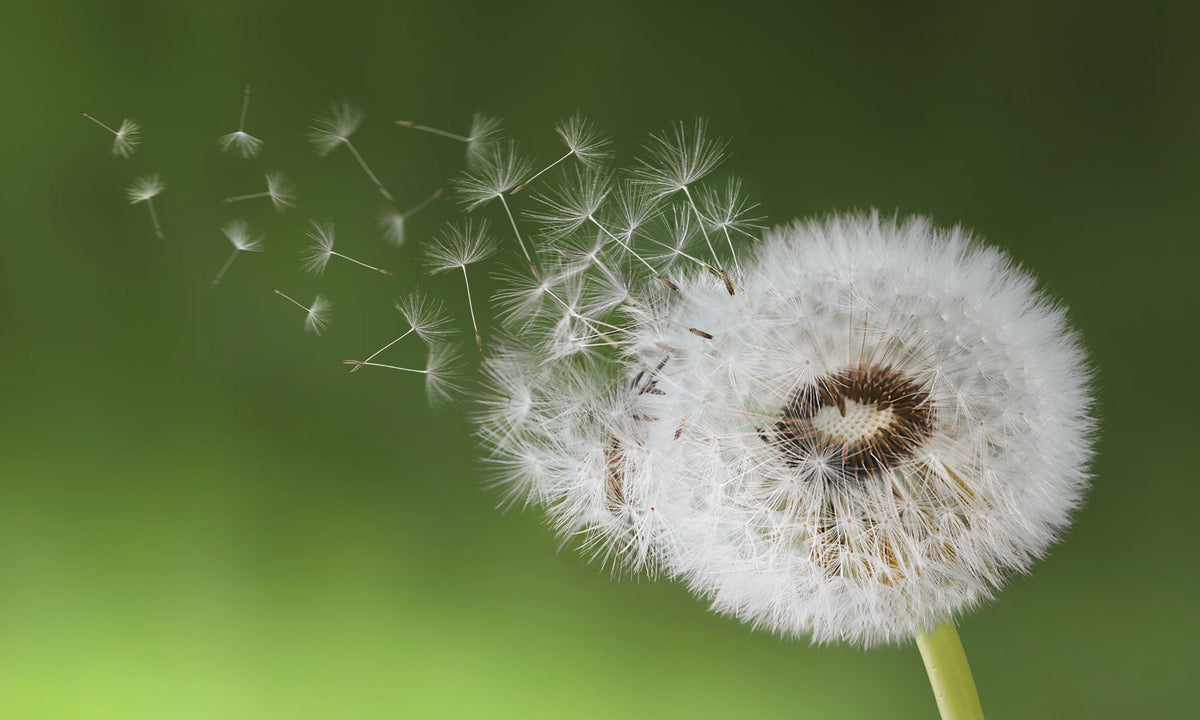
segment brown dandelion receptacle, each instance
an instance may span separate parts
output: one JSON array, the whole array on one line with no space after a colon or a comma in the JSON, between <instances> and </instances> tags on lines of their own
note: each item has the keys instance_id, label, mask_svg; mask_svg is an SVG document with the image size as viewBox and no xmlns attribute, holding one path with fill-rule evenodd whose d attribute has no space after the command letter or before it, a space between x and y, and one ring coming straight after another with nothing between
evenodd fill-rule
<instances>
[{"instance_id":1,"label":"brown dandelion receptacle","mask_svg":"<svg viewBox=\"0 0 1200 720\"><path fill-rule=\"evenodd\" d=\"M793 467L816 460L823 460L836 468L840 478L862 480L873 474L893 467L911 457L914 451L933 431L934 413L929 394L917 380L891 367L871 365L854 367L820 379L793 392L772 431L764 433L764 438L784 455L786 462Z\"/></svg>"}]
</instances>

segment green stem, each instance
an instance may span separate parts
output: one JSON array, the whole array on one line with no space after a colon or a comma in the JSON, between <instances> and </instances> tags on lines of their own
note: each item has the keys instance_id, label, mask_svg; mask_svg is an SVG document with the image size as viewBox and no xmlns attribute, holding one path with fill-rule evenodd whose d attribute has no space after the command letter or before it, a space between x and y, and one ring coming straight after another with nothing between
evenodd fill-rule
<instances>
[{"instance_id":1,"label":"green stem","mask_svg":"<svg viewBox=\"0 0 1200 720\"><path fill-rule=\"evenodd\" d=\"M953 623L947 622L939 626L931 633L919 632L916 638L938 706L942 720L983 720L984 717L973 678L957 631Z\"/></svg>"}]
</instances>

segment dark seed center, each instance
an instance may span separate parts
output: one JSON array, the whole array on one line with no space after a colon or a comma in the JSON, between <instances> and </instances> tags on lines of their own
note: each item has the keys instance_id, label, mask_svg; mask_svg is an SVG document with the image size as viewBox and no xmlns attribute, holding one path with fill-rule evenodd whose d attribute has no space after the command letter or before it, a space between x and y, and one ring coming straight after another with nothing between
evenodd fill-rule
<instances>
[{"instance_id":1,"label":"dark seed center","mask_svg":"<svg viewBox=\"0 0 1200 720\"><path fill-rule=\"evenodd\" d=\"M816 382L796 390L789 399L772 429L763 431L764 440L778 448L790 466L798 467L821 461L832 466L833 474L844 478L861 479L906 460L933 431L934 414L928 392L913 378L891 367L871 365L855 367L821 378Z\"/></svg>"}]
</instances>

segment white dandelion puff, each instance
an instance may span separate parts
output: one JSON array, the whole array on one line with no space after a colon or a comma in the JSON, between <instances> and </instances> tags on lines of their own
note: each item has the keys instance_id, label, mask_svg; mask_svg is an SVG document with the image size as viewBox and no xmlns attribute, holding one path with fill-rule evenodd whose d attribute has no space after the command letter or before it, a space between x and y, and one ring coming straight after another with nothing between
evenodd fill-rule
<instances>
[{"instance_id":1,"label":"white dandelion puff","mask_svg":"<svg viewBox=\"0 0 1200 720\"><path fill-rule=\"evenodd\" d=\"M313 335L320 335L328 328L332 318L332 303L321 295L316 295L311 306L307 306L274 288L273 292L305 311L306 315L304 325L306 332Z\"/></svg>"},{"instance_id":2,"label":"white dandelion puff","mask_svg":"<svg viewBox=\"0 0 1200 720\"><path fill-rule=\"evenodd\" d=\"M594 122L580 114L576 114L558 124L555 130L567 148L567 152L511 190L509 194L515 194L531 182L569 158L574 157L585 166L591 167L606 159L610 154L609 147L612 141L598 127Z\"/></svg>"},{"instance_id":3,"label":"white dandelion puff","mask_svg":"<svg viewBox=\"0 0 1200 720\"><path fill-rule=\"evenodd\" d=\"M406 226L407 220L435 201L442 195L444 188L439 187L429 196L414 206L403 212L391 212L385 213L380 217L379 224L384 231L385 239L394 246L399 247L403 245L406 235Z\"/></svg>"},{"instance_id":4,"label":"white dandelion puff","mask_svg":"<svg viewBox=\"0 0 1200 720\"><path fill-rule=\"evenodd\" d=\"M223 203L230 203L253 199L269 198L277 211L281 213L294 206L294 189L283 172L267 172L265 179L267 187L266 191L228 197L223 199Z\"/></svg>"},{"instance_id":5,"label":"white dandelion puff","mask_svg":"<svg viewBox=\"0 0 1200 720\"><path fill-rule=\"evenodd\" d=\"M745 259L739 293L726 298L701 268L679 279L679 292L637 290L623 306L632 323L614 337L623 349L621 361L544 362L545 350L497 349L489 360L481 432L516 503L524 499L548 506L561 533L582 536L597 555L681 579L720 611L781 634L869 646L912 638L992 596L1012 574L1025 572L1064 531L1086 488L1094 425L1088 361L1061 308L1036 290L1035 281L1000 251L978 244L962 229L938 230L924 219L884 220L870 214L794 224L770 232Z\"/></svg>"},{"instance_id":6,"label":"white dandelion puff","mask_svg":"<svg viewBox=\"0 0 1200 720\"><path fill-rule=\"evenodd\" d=\"M233 220L222 228L221 232L233 246L233 250L230 255L213 280L210 286L217 287L240 252L261 252L265 250L263 238L253 237L250 232L249 227L243 220Z\"/></svg>"},{"instance_id":7,"label":"white dandelion puff","mask_svg":"<svg viewBox=\"0 0 1200 720\"><path fill-rule=\"evenodd\" d=\"M165 182L159 174L154 174L137 178L134 182L126 191L127 197L131 204L146 202L148 208L153 228L156 235L160 240L164 237L153 202L153 198L162 193L166 186Z\"/></svg>"},{"instance_id":8,"label":"white dandelion puff","mask_svg":"<svg viewBox=\"0 0 1200 720\"><path fill-rule=\"evenodd\" d=\"M111 152L115 157L127 158L131 157L140 142L140 127L138 123L128 119L124 119L118 129L114 130L110 127L93 116L86 112L81 112L80 115L96 124L114 136Z\"/></svg>"},{"instance_id":9,"label":"white dandelion puff","mask_svg":"<svg viewBox=\"0 0 1200 720\"><path fill-rule=\"evenodd\" d=\"M473 117L470 128L466 135L458 134L405 120L394 121L397 125L465 143L468 168L473 166L490 146L499 139L502 129L502 121L498 118L482 113L476 113Z\"/></svg>"},{"instance_id":10,"label":"white dandelion puff","mask_svg":"<svg viewBox=\"0 0 1200 720\"><path fill-rule=\"evenodd\" d=\"M470 285L467 267L485 259L498 250L497 242L490 236L487 221L482 221L477 223L467 220L449 226L435 238L434 242L426 249L426 264L432 275L455 270L461 270L463 277L471 320L477 349L482 351L482 338L478 325Z\"/></svg>"},{"instance_id":11,"label":"white dandelion puff","mask_svg":"<svg viewBox=\"0 0 1200 720\"><path fill-rule=\"evenodd\" d=\"M315 117L308 136L319 156L324 157L343 144L351 153L362 169L384 197L389 201L393 200L391 194L370 168L350 139L360 126L364 118L362 111L345 103L331 102L325 112Z\"/></svg>"},{"instance_id":12,"label":"white dandelion puff","mask_svg":"<svg viewBox=\"0 0 1200 720\"><path fill-rule=\"evenodd\" d=\"M261 148L263 141L244 131L251 90L251 86L247 84L245 88L238 129L234 132L222 136L218 139L218 143L221 147L222 151L227 152L233 150L237 152L244 158L251 158L257 155Z\"/></svg>"},{"instance_id":13,"label":"white dandelion puff","mask_svg":"<svg viewBox=\"0 0 1200 720\"><path fill-rule=\"evenodd\" d=\"M341 253L334 251L334 244L336 239L335 228L333 222L311 219L306 235L311 242L302 250L303 268L307 271L318 277L322 275L329 260L333 257L338 257L368 269L387 275L392 275L391 271L370 265Z\"/></svg>"}]
</instances>

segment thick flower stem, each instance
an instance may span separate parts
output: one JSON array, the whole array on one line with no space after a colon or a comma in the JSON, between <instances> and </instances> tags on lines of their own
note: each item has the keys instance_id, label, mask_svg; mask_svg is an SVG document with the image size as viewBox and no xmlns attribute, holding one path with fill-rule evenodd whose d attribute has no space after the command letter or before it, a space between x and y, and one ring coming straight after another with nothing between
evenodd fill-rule
<instances>
[{"instance_id":1,"label":"thick flower stem","mask_svg":"<svg viewBox=\"0 0 1200 720\"><path fill-rule=\"evenodd\" d=\"M939 626L931 633L919 632L916 638L938 706L942 720L983 720L984 717L972 675L957 631L953 623L947 622Z\"/></svg>"}]
</instances>

